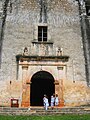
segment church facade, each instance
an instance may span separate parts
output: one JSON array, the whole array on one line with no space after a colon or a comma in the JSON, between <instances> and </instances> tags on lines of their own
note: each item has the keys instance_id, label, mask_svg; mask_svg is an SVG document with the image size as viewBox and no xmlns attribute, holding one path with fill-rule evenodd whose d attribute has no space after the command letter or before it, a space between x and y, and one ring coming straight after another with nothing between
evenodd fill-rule
<instances>
[{"instance_id":1,"label":"church facade","mask_svg":"<svg viewBox=\"0 0 90 120\"><path fill-rule=\"evenodd\" d=\"M11 106L11 99L17 99L19 102L19 107L39 106L43 106L43 97L45 93L48 97L50 104L50 97L54 94L58 94L60 102L58 106L73 106L88 105L90 102L90 43L89 38L90 26L90 2L87 0L86 1L82 0L1 0L0 3L0 87L0 106Z\"/></svg>"}]
</instances>

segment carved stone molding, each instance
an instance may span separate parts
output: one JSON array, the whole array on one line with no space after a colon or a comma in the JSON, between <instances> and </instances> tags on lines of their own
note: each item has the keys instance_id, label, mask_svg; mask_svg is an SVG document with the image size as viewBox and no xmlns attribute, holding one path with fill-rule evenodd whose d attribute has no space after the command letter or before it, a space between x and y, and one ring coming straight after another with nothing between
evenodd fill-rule
<instances>
[{"instance_id":1,"label":"carved stone molding","mask_svg":"<svg viewBox=\"0 0 90 120\"><path fill-rule=\"evenodd\" d=\"M28 70L28 65L22 65L22 69L27 70Z\"/></svg>"},{"instance_id":2,"label":"carved stone molding","mask_svg":"<svg viewBox=\"0 0 90 120\"><path fill-rule=\"evenodd\" d=\"M27 61L29 62L30 61L53 61L57 62L60 61L64 62L68 62L69 58L69 56L29 56L17 55L16 57L16 61L22 61L20 62Z\"/></svg>"}]
</instances>

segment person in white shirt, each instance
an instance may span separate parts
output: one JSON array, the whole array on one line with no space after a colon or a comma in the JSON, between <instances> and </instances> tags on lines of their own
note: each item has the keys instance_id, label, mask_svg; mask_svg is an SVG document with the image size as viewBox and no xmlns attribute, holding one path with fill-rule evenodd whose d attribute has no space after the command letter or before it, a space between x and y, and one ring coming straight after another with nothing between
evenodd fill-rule
<instances>
[{"instance_id":1,"label":"person in white shirt","mask_svg":"<svg viewBox=\"0 0 90 120\"><path fill-rule=\"evenodd\" d=\"M48 109L49 104L47 96L45 95L43 99L44 105L45 110L49 110Z\"/></svg>"},{"instance_id":2,"label":"person in white shirt","mask_svg":"<svg viewBox=\"0 0 90 120\"><path fill-rule=\"evenodd\" d=\"M55 106L58 106L59 104L58 94L56 94L55 99Z\"/></svg>"},{"instance_id":3,"label":"person in white shirt","mask_svg":"<svg viewBox=\"0 0 90 120\"><path fill-rule=\"evenodd\" d=\"M55 102L55 95L52 95L51 98L51 108L53 109Z\"/></svg>"},{"instance_id":4,"label":"person in white shirt","mask_svg":"<svg viewBox=\"0 0 90 120\"><path fill-rule=\"evenodd\" d=\"M43 104L45 109L45 103L46 95L44 95L43 100Z\"/></svg>"}]
</instances>

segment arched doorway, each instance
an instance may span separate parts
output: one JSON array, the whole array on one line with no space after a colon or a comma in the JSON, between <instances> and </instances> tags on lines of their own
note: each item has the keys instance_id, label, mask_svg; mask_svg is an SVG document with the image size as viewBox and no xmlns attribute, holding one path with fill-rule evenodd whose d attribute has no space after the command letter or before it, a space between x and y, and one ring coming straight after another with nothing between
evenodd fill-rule
<instances>
[{"instance_id":1,"label":"arched doorway","mask_svg":"<svg viewBox=\"0 0 90 120\"><path fill-rule=\"evenodd\" d=\"M45 93L48 97L49 101L50 104L50 99L52 94L55 93L54 77L48 72L44 71L40 71L36 73L32 76L31 81L31 86L30 90L31 88L30 92L31 90L30 95L30 105L33 106L43 106L43 97Z\"/></svg>"}]
</instances>

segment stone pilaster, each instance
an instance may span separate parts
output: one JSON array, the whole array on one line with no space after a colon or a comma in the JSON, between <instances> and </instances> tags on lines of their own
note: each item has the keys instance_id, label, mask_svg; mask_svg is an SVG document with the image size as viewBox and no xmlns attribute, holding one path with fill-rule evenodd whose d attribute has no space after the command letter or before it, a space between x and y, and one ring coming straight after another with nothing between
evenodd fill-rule
<instances>
[{"instance_id":1,"label":"stone pilaster","mask_svg":"<svg viewBox=\"0 0 90 120\"><path fill-rule=\"evenodd\" d=\"M30 86L31 85L27 84L26 80L27 82L27 77L28 65L23 65L22 68L22 72L23 70L22 75L22 107L26 107L30 106Z\"/></svg>"},{"instance_id":2,"label":"stone pilaster","mask_svg":"<svg viewBox=\"0 0 90 120\"><path fill-rule=\"evenodd\" d=\"M58 77L59 87L58 85L59 89L58 92L60 93L58 94L60 99L60 101L59 106L61 106L59 107L64 106L64 98L63 97L64 91L63 87L64 89L63 80L63 71L64 73L63 68L62 66L57 68L58 70Z\"/></svg>"}]
</instances>

